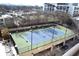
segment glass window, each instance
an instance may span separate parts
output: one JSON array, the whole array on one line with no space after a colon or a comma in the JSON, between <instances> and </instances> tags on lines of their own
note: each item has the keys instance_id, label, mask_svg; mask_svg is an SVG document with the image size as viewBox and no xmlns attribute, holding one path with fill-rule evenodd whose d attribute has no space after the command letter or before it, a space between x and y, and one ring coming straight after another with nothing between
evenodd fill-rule
<instances>
[{"instance_id":1,"label":"glass window","mask_svg":"<svg viewBox=\"0 0 79 59\"><path fill-rule=\"evenodd\" d=\"M0 19L0 22L4 21L2 20L4 19Z\"/></svg>"},{"instance_id":2,"label":"glass window","mask_svg":"<svg viewBox=\"0 0 79 59\"><path fill-rule=\"evenodd\" d=\"M78 3L74 3L71 5L75 6L78 6Z\"/></svg>"},{"instance_id":3,"label":"glass window","mask_svg":"<svg viewBox=\"0 0 79 59\"><path fill-rule=\"evenodd\" d=\"M57 3L57 5L68 5L68 3Z\"/></svg>"}]
</instances>

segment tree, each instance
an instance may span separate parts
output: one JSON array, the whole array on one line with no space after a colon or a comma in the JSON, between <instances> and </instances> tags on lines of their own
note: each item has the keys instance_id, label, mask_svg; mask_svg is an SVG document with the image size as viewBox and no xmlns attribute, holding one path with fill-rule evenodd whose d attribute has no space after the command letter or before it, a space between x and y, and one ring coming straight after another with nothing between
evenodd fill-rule
<instances>
[{"instance_id":1,"label":"tree","mask_svg":"<svg viewBox=\"0 0 79 59\"><path fill-rule=\"evenodd\" d=\"M55 14L59 20L62 24L70 24L71 22L70 23L71 20L70 15L68 13L64 12L56 12L56 14Z\"/></svg>"}]
</instances>

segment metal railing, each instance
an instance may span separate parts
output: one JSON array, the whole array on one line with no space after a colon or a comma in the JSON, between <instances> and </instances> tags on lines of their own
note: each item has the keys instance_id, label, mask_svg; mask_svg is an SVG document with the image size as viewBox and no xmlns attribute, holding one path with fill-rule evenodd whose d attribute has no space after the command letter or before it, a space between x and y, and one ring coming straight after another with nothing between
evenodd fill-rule
<instances>
[{"instance_id":1,"label":"metal railing","mask_svg":"<svg viewBox=\"0 0 79 59\"><path fill-rule=\"evenodd\" d=\"M33 43L28 46L22 47L24 48L19 48L19 52L22 53L30 51L34 49L36 49L40 47L44 47L43 46L53 43L52 44L55 42L59 42L58 41L62 40L62 42L56 44L59 44L63 42L65 41L63 40L68 40L76 36L78 34L74 34L70 35L72 34L65 36L67 37L62 36L61 38L61 35L59 39L59 37L55 37L53 40L51 39L47 41L44 41L34 45ZM32 39L32 41L33 41L33 40ZM52 40L52 41L51 42L51 40Z\"/></svg>"}]
</instances>

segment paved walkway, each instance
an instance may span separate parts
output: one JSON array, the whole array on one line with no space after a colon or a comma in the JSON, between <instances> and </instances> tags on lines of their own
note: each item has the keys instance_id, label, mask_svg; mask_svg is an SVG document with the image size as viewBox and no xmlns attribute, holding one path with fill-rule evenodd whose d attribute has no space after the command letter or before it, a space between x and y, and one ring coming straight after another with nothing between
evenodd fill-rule
<instances>
[{"instance_id":1,"label":"paved walkway","mask_svg":"<svg viewBox=\"0 0 79 59\"><path fill-rule=\"evenodd\" d=\"M2 42L0 42L0 56L17 56L16 52L13 46L9 46L11 45L11 43L5 44L7 45L2 45Z\"/></svg>"},{"instance_id":2,"label":"paved walkway","mask_svg":"<svg viewBox=\"0 0 79 59\"><path fill-rule=\"evenodd\" d=\"M8 42L5 46L6 56L16 56L17 55L15 50L14 47L13 47L11 42Z\"/></svg>"},{"instance_id":3,"label":"paved walkway","mask_svg":"<svg viewBox=\"0 0 79 59\"><path fill-rule=\"evenodd\" d=\"M4 47L0 41L0 56L6 56L5 49L5 45Z\"/></svg>"}]
</instances>

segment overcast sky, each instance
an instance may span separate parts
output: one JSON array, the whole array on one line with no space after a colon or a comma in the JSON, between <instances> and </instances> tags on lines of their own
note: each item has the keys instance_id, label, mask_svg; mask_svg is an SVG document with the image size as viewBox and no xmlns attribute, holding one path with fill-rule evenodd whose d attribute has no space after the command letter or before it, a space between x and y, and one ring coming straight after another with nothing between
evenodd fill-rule
<instances>
[{"instance_id":1,"label":"overcast sky","mask_svg":"<svg viewBox=\"0 0 79 59\"><path fill-rule=\"evenodd\" d=\"M22 5L36 5L43 6L44 3L53 3L62 2L66 3L64 2L69 3L75 3L73 2L79 3L79 0L0 0L0 4L9 4Z\"/></svg>"}]
</instances>

